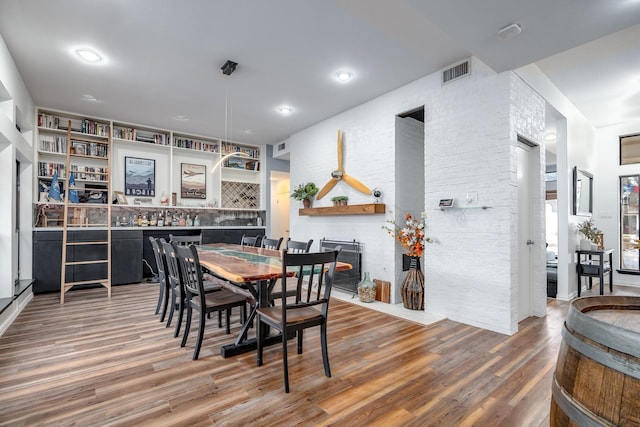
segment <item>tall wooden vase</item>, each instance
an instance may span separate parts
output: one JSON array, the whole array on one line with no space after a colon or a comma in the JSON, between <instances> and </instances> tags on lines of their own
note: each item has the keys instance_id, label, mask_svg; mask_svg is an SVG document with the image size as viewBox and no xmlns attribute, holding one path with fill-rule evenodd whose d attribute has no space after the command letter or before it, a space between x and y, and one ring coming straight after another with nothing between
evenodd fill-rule
<instances>
[{"instance_id":1,"label":"tall wooden vase","mask_svg":"<svg viewBox=\"0 0 640 427\"><path fill-rule=\"evenodd\" d=\"M413 310L424 310L424 277L420 267L420 261L419 257L410 257L410 262L408 272L401 286L401 292L403 304L405 308Z\"/></svg>"}]
</instances>

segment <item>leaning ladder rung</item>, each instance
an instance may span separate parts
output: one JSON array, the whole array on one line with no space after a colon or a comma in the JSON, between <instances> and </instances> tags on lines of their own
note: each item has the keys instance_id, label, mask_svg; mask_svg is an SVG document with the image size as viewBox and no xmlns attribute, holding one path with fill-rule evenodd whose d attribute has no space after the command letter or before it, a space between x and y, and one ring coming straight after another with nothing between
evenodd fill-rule
<instances>
[{"instance_id":1,"label":"leaning ladder rung","mask_svg":"<svg viewBox=\"0 0 640 427\"><path fill-rule=\"evenodd\" d=\"M93 279L95 280L90 280L71 282L65 282L63 286L70 289L72 287L78 285L98 284L104 286L108 286L109 284L107 280L108 279ZM68 289L65 289L65 291L68 290Z\"/></svg>"},{"instance_id":2,"label":"leaning ladder rung","mask_svg":"<svg viewBox=\"0 0 640 427\"><path fill-rule=\"evenodd\" d=\"M90 261L81 261L67 262L64 264L68 266L77 265L84 265L95 264L106 263L109 261L107 260L92 260Z\"/></svg>"},{"instance_id":3,"label":"leaning ladder rung","mask_svg":"<svg viewBox=\"0 0 640 427\"><path fill-rule=\"evenodd\" d=\"M67 242L67 245L70 246L93 245L105 245L110 243L107 241L84 241L82 242Z\"/></svg>"}]
</instances>

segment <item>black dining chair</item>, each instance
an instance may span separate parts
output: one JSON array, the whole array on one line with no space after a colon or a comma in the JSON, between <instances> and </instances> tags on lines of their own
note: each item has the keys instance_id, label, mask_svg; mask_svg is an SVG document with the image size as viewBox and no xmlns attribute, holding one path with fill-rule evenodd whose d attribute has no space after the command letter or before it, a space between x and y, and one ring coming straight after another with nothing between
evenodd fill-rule
<instances>
[{"instance_id":1,"label":"black dining chair","mask_svg":"<svg viewBox=\"0 0 640 427\"><path fill-rule=\"evenodd\" d=\"M279 250L283 240L283 236L278 239L268 238L266 236L262 239L261 246L263 248L273 250Z\"/></svg>"},{"instance_id":2,"label":"black dining chair","mask_svg":"<svg viewBox=\"0 0 640 427\"><path fill-rule=\"evenodd\" d=\"M175 252L177 256L180 275L185 291L185 300L187 311L185 330L181 344L183 348L186 344L194 311L198 311L199 328L192 359L197 361L204 336L205 319L209 313L225 311L226 317L226 333L230 335L230 310L234 307L240 307L242 320L246 319L246 297L225 289L215 292L205 292L200 263L195 245L185 246L178 246L174 244Z\"/></svg>"},{"instance_id":3,"label":"black dining chair","mask_svg":"<svg viewBox=\"0 0 640 427\"><path fill-rule=\"evenodd\" d=\"M294 241L289 238L286 243L286 249L289 254L294 253L308 253L310 249L313 242L313 238L306 242L302 241ZM278 279L273 287L272 291L270 295L272 299L270 301L272 305L275 299L279 299L282 298L282 287L281 280L288 280L290 284L295 284L295 278L287 277L289 278ZM295 285L289 285L287 293L287 297L294 296L296 292Z\"/></svg>"},{"instance_id":4,"label":"black dining chair","mask_svg":"<svg viewBox=\"0 0 640 427\"><path fill-rule=\"evenodd\" d=\"M166 258L159 239L149 235L149 239L151 243L153 252L157 267L159 282L159 294L155 314L158 314L162 310L160 322L163 322L165 318L167 310L170 291L170 287L168 282L166 273L167 269Z\"/></svg>"},{"instance_id":5,"label":"black dining chair","mask_svg":"<svg viewBox=\"0 0 640 427\"><path fill-rule=\"evenodd\" d=\"M241 246L247 246L258 247L260 246L261 238L263 236L251 236L243 235L241 241Z\"/></svg>"},{"instance_id":6,"label":"black dining chair","mask_svg":"<svg viewBox=\"0 0 640 427\"><path fill-rule=\"evenodd\" d=\"M307 241L295 241L290 239L289 237L286 243L286 248L289 253L309 253L310 249L314 239L310 239Z\"/></svg>"},{"instance_id":7,"label":"black dining chair","mask_svg":"<svg viewBox=\"0 0 640 427\"><path fill-rule=\"evenodd\" d=\"M262 307L257 308L257 365L261 366L263 362L263 349L267 326L280 331L283 337L282 342L284 378L285 392L289 392L287 341L286 337L295 332L297 336L297 353L302 355L303 345L303 330L312 327L319 326L322 353L325 375L331 377L328 355L327 340L327 321L330 297L334 278L337 258L340 248L332 251L325 252L298 254L291 254L284 250L282 258L282 273L285 277L289 271L296 272L295 298L281 299L281 305ZM283 292L287 292L288 281L283 281Z\"/></svg>"},{"instance_id":8,"label":"black dining chair","mask_svg":"<svg viewBox=\"0 0 640 427\"><path fill-rule=\"evenodd\" d=\"M169 234L169 238L170 242L174 242L180 245L192 245L190 244L201 245L202 243L202 234L196 235L180 236Z\"/></svg>"},{"instance_id":9,"label":"black dining chair","mask_svg":"<svg viewBox=\"0 0 640 427\"><path fill-rule=\"evenodd\" d=\"M178 337L179 335L185 308L185 298L186 294L184 288L181 275L174 244L166 242L164 239L160 239L161 245L166 258L166 276L171 294L171 301L169 315L168 315L166 327L170 327L176 309L178 312L178 319L175 328L174 337ZM216 292L222 290L223 286L219 279L210 279L212 280L203 281L205 293ZM218 327L222 327L222 316L219 312L218 321Z\"/></svg>"}]
</instances>

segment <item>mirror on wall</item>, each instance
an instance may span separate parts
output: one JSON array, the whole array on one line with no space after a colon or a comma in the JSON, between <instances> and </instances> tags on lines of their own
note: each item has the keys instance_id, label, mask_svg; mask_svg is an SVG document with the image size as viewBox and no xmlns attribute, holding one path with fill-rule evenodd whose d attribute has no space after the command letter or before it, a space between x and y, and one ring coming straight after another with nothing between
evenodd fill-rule
<instances>
[{"instance_id":1,"label":"mirror on wall","mask_svg":"<svg viewBox=\"0 0 640 427\"><path fill-rule=\"evenodd\" d=\"M593 210L593 175L574 166L573 175L574 179L573 186L573 214L576 215L588 216L592 214Z\"/></svg>"}]
</instances>

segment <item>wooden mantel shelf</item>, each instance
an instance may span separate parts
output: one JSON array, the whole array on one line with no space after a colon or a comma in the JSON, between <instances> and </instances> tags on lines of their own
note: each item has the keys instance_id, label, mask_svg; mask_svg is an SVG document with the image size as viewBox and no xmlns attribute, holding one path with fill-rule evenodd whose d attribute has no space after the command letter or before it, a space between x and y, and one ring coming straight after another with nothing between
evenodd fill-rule
<instances>
[{"instance_id":1,"label":"wooden mantel shelf","mask_svg":"<svg viewBox=\"0 0 640 427\"><path fill-rule=\"evenodd\" d=\"M354 215L377 214L385 214L385 204L377 203L372 203L370 204L344 205L338 206L321 207L313 208L305 208L299 209L299 216L318 216L341 215Z\"/></svg>"}]
</instances>

